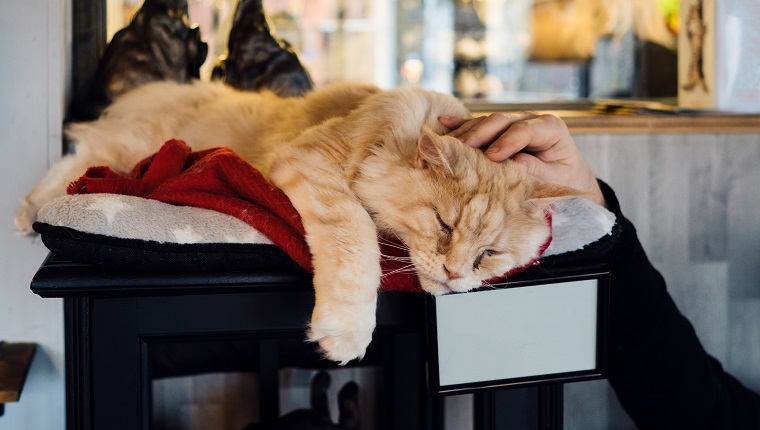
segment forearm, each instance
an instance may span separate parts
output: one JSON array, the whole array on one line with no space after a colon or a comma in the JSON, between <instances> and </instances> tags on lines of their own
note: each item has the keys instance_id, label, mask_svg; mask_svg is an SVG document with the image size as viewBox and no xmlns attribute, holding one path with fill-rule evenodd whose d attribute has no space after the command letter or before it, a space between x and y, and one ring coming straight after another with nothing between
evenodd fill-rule
<instances>
[{"instance_id":1,"label":"forearm","mask_svg":"<svg viewBox=\"0 0 760 430\"><path fill-rule=\"evenodd\" d=\"M609 351L609 380L622 405L641 429L660 428L760 428L760 397L747 390L736 380L724 372L720 364L705 352L688 320L679 312L667 291L665 281L649 261L637 237L634 226L623 216L613 191L603 183L602 188L609 209L615 213L621 225L621 234L608 257L612 275L611 296L611 319Z\"/></svg>"}]
</instances>

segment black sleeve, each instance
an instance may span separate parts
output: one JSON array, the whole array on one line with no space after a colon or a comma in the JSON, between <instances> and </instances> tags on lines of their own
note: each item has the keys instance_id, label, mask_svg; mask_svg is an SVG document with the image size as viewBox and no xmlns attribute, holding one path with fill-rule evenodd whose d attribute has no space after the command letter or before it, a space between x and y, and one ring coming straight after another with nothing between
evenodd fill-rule
<instances>
[{"instance_id":1,"label":"black sleeve","mask_svg":"<svg viewBox=\"0 0 760 430\"><path fill-rule=\"evenodd\" d=\"M616 196L610 187L600 181L601 188L610 210L616 215L621 228L620 236L609 255L611 278L610 307L609 380L621 404L640 429L760 429L760 397L724 371L720 363L708 354L701 345L691 324L679 311L667 291L664 279L649 261L637 237L635 228L622 214Z\"/></svg>"}]
</instances>

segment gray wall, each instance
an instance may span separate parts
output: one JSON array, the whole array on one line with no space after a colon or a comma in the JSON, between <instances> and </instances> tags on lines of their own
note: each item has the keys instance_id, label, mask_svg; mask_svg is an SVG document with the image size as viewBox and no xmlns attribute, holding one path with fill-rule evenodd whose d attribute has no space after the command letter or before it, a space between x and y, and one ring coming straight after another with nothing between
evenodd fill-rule
<instances>
[{"instance_id":1,"label":"gray wall","mask_svg":"<svg viewBox=\"0 0 760 430\"><path fill-rule=\"evenodd\" d=\"M595 172L616 190L624 213L636 226L641 240L651 260L667 280L670 292L681 311L692 323L706 350L723 363L725 368L747 386L760 392L760 134L736 134L579 135L574 138ZM566 385L566 429L617 429L634 428L619 406L607 382L599 381Z\"/></svg>"},{"instance_id":2,"label":"gray wall","mask_svg":"<svg viewBox=\"0 0 760 430\"><path fill-rule=\"evenodd\" d=\"M66 77L66 52L70 43L64 35L68 33L69 0L2 0L0 16L0 145L0 238L0 340L35 342L39 345L20 403L7 403L4 416L0 417L0 429L53 430L64 428L63 342L62 321L62 306L59 300L41 299L30 292L28 284L47 252L40 241L18 236L13 225L16 208L22 197L45 172L51 160L59 157L61 150L61 129Z\"/></svg>"}]
</instances>

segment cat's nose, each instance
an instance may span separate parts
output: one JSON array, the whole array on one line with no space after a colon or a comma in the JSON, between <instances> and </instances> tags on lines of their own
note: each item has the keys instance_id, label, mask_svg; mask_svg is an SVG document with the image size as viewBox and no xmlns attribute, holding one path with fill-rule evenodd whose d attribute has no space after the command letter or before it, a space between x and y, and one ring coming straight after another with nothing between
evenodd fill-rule
<instances>
[{"instance_id":1,"label":"cat's nose","mask_svg":"<svg viewBox=\"0 0 760 430\"><path fill-rule=\"evenodd\" d=\"M453 280L462 278L462 275L456 272L453 272L448 269L444 263L443 268L443 269L449 280Z\"/></svg>"}]
</instances>

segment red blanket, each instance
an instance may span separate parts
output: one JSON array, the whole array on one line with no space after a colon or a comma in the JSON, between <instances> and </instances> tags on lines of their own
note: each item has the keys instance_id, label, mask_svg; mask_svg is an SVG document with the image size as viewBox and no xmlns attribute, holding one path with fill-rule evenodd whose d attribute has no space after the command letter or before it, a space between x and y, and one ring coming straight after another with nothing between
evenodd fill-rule
<instances>
[{"instance_id":1,"label":"red blanket","mask_svg":"<svg viewBox=\"0 0 760 430\"><path fill-rule=\"evenodd\" d=\"M285 194L266 180L262 174L228 148L222 147L193 152L183 141L170 140L155 154L137 164L130 174L126 175L115 172L108 167L92 167L80 178L68 186L68 194L102 193L123 194L158 200L166 203L211 209L237 217L257 229L285 251L293 260L306 270L313 272L309 250L304 237L305 233L300 217ZM383 274L381 289L412 291L421 291L416 275L402 269L406 265L394 258L384 258L381 262ZM383 254L395 257L408 257L408 253L402 250L399 241L384 237L380 246ZM548 241L540 252L548 246Z\"/></svg>"}]
</instances>

